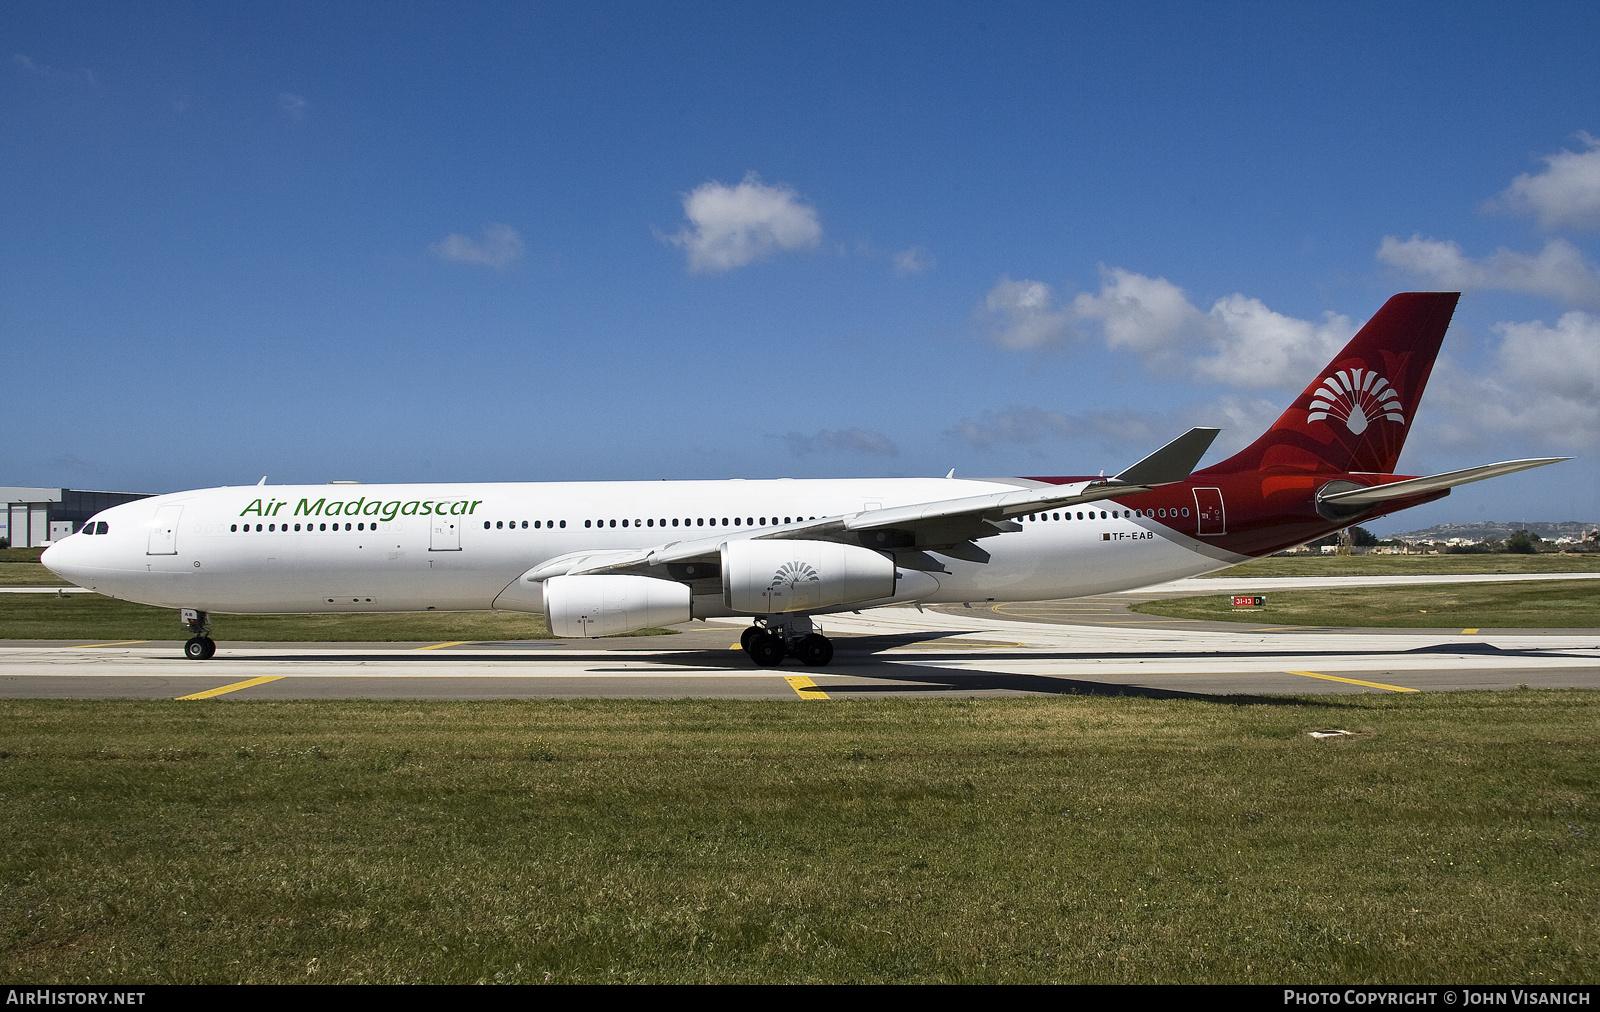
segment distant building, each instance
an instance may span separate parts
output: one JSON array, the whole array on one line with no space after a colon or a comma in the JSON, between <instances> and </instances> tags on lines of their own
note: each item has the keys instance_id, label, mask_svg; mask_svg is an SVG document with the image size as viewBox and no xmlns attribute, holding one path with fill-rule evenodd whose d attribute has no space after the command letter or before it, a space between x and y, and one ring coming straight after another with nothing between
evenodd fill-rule
<instances>
[{"instance_id":1,"label":"distant building","mask_svg":"<svg viewBox=\"0 0 1600 1012\"><path fill-rule=\"evenodd\" d=\"M44 488L10 487L0 486L0 502L5 506L0 512L0 539L6 539L12 547L37 547L49 544L70 534L94 514L112 506L148 497L150 494Z\"/></svg>"}]
</instances>

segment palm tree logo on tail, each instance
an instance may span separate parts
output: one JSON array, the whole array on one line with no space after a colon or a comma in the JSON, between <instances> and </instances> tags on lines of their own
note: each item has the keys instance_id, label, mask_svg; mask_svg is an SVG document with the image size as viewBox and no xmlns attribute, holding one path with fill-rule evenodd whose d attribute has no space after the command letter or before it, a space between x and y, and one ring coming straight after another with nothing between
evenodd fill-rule
<instances>
[{"instance_id":1,"label":"palm tree logo on tail","mask_svg":"<svg viewBox=\"0 0 1600 1012\"><path fill-rule=\"evenodd\" d=\"M1324 378L1312 394L1307 421L1326 421L1330 416L1342 420L1352 434L1360 435L1379 417L1404 424L1403 407L1398 392L1374 370L1356 369L1338 370Z\"/></svg>"}]
</instances>

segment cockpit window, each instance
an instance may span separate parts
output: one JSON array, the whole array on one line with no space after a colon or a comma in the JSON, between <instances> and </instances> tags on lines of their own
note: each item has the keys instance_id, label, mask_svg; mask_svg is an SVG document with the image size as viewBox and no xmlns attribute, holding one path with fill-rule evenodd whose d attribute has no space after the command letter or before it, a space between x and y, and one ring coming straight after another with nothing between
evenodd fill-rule
<instances>
[{"instance_id":1,"label":"cockpit window","mask_svg":"<svg viewBox=\"0 0 1600 1012\"><path fill-rule=\"evenodd\" d=\"M96 524L95 534L99 535L104 535L108 533L108 522L101 521Z\"/></svg>"}]
</instances>

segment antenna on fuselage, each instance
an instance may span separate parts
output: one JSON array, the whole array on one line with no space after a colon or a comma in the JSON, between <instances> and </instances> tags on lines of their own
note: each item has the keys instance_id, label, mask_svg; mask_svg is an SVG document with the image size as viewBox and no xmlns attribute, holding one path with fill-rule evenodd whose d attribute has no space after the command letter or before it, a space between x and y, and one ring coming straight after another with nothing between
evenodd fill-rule
<instances>
[{"instance_id":1,"label":"antenna on fuselage","mask_svg":"<svg viewBox=\"0 0 1600 1012\"><path fill-rule=\"evenodd\" d=\"M261 479L257 482L257 486L264 486L266 483L266 477L264 474Z\"/></svg>"}]
</instances>

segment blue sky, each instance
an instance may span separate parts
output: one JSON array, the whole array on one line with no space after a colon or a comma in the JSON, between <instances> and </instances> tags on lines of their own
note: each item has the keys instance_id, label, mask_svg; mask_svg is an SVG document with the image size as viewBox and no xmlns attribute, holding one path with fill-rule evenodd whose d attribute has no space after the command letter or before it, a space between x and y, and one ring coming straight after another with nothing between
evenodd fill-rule
<instances>
[{"instance_id":1,"label":"blue sky","mask_svg":"<svg viewBox=\"0 0 1600 1012\"><path fill-rule=\"evenodd\" d=\"M10 3L0 18L0 345L8 361L6 483L157 491L245 482L601 479L678 477L1080 473L1119 468L1192 424L1223 424L1225 450L1254 437L1392 292L1458 288L1466 291L1401 466L1418 474L1516 456L1574 454L1580 460L1481 485L1377 525L1385 530L1476 519L1600 519L1600 57L1600 7L1471 5L1028 4L732 5L321 4L220 5Z\"/></svg>"}]
</instances>

